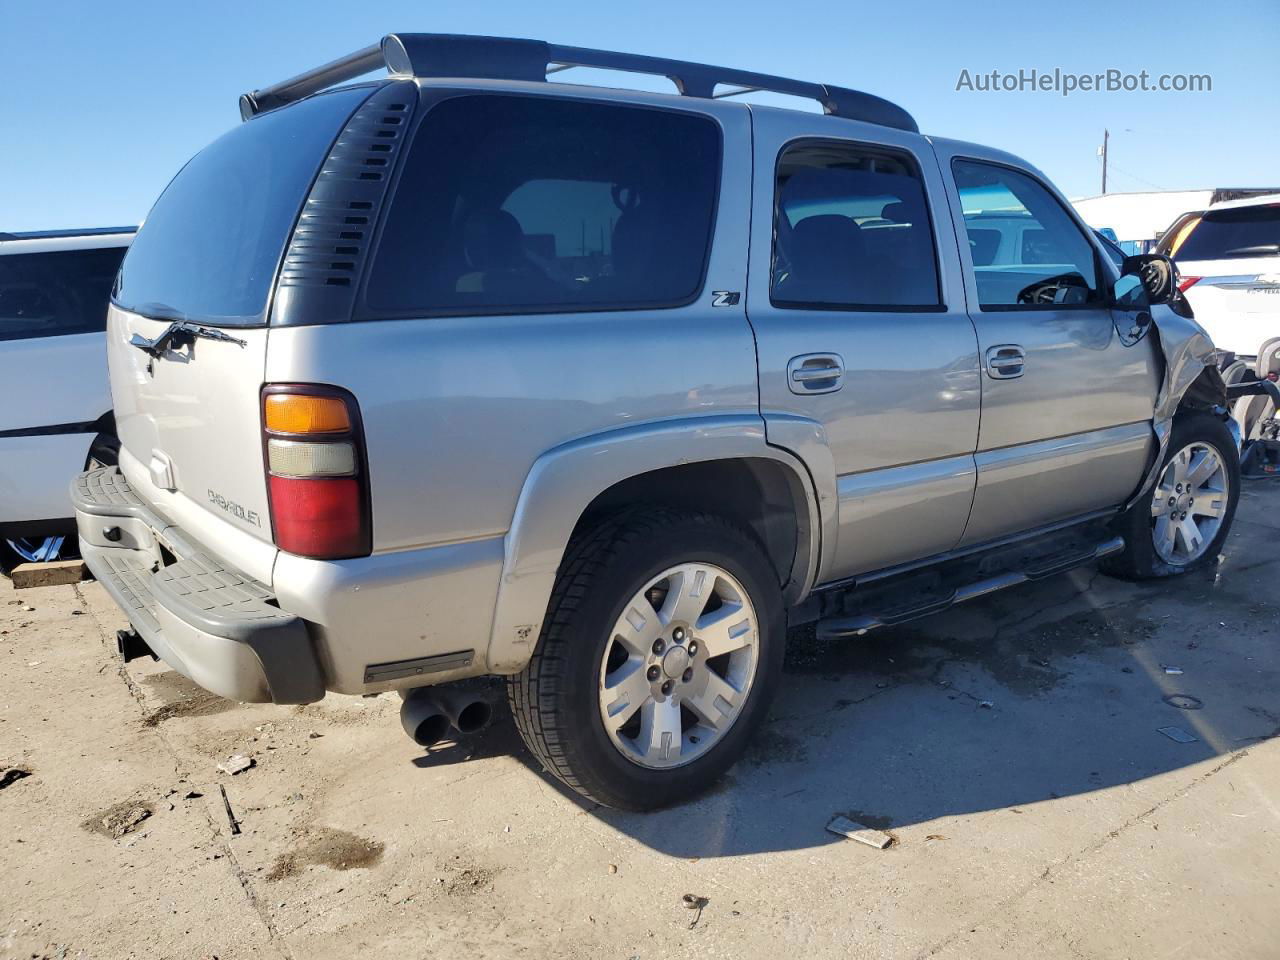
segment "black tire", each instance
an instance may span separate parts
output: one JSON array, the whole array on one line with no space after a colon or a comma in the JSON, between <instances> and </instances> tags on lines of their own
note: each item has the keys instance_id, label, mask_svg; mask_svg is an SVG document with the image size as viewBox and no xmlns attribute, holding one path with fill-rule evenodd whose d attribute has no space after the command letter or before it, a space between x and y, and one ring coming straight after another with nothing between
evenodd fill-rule
<instances>
[{"instance_id":1,"label":"black tire","mask_svg":"<svg viewBox=\"0 0 1280 960\"><path fill-rule=\"evenodd\" d=\"M545 769L582 796L607 806L637 811L655 809L695 797L716 782L740 756L767 714L782 671L785 637L785 618L778 577L761 545L749 534L719 517L654 509L635 510L598 523L571 544L563 560L537 647L525 671L507 679L507 691L512 713L523 740ZM610 740L599 712L599 673L614 624L634 595L665 570L684 562L714 563L736 578L748 594L757 616L759 650L755 677L737 718L716 744L688 764L666 769L650 769L628 760Z\"/></svg>"},{"instance_id":2,"label":"black tire","mask_svg":"<svg viewBox=\"0 0 1280 960\"><path fill-rule=\"evenodd\" d=\"M120 445L118 438L111 434L101 433L96 436L91 445L86 462L86 470L117 465Z\"/></svg>"},{"instance_id":3,"label":"black tire","mask_svg":"<svg viewBox=\"0 0 1280 960\"><path fill-rule=\"evenodd\" d=\"M1225 464L1228 481L1228 498L1222 522L1207 549L1194 561L1182 564L1169 563L1159 556L1154 545L1151 492L1145 495L1118 519L1117 528L1127 544L1123 552L1105 560L1102 565L1105 572L1126 579L1138 580L1170 577L1196 570L1214 562L1230 532L1238 502L1241 482L1239 456L1235 441L1223 420L1207 412L1188 412L1175 419L1166 451L1160 467L1162 473L1173 456L1191 443L1203 443L1212 447Z\"/></svg>"}]
</instances>

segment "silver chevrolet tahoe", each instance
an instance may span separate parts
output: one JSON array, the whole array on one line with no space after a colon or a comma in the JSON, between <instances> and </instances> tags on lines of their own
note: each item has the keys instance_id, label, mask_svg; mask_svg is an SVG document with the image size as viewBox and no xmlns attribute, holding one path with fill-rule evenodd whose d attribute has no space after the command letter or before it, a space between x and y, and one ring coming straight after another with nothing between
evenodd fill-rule
<instances>
[{"instance_id":1,"label":"silver chevrolet tahoe","mask_svg":"<svg viewBox=\"0 0 1280 960\"><path fill-rule=\"evenodd\" d=\"M779 686L787 628L810 622L824 636L854 636L1099 559L1123 576L1166 577L1212 561L1228 534L1239 493L1238 451L1211 345L1178 295L1171 262L1152 255L1115 264L1041 172L1001 150L921 135L906 110L868 93L731 69L517 39L403 34L241 99L243 122L187 162L152 208L115 281L108 330L110 379L121 446L118 466L84 472L72 484L83 556L134 626L119 637L123 656L152 655L224 698L282 703L401 690L405 727L423 744L480 724L488 710L470 677L504 676L517 727L539 762L570 787L603 804L643 810L684 799L707 787L740 756ZM585 67L668 77L673 94L565 84L565 70ZM758 89L818 102L822 113L734 101Z\"/></svg>"}]
</instances>

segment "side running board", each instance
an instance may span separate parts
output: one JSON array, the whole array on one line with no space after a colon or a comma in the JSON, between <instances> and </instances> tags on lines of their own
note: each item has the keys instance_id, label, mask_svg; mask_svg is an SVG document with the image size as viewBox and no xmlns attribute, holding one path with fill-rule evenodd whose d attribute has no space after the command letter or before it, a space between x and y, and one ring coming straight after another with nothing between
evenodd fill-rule
<instances>
[{"instance_id":1,"label":"side running board","mask_svg":"<svg viewBox=\"0 0 1280 960\"><path fill-rule=\"evenodd\" d=\"M865 604L865 609L849 615L821 618L816 625L818 635L826 639L862 635L878 627L901 624L943 611L957 604L1016 585L1047 578L1093 562L1124 550L1124 539L1116 536L1084 551L1063 551L1029 560L1022 569L981 576L971 581L937 588L923 593L915 589L905 590L896 599L891 592ZM850 596L856 600L857 591L855 587Z\"/></svg>"}]
</instances>

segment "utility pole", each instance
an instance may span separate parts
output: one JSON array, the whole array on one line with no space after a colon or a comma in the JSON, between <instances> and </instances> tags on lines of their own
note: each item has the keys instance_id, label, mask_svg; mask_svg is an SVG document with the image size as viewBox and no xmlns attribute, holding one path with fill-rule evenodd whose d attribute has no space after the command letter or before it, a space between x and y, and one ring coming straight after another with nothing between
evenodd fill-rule
<instances>
[{"instance_id":1,"label":"utility pole","mask_svg":"<svg viewBox=\"0 0 1280 960\"><path fill-rule=\"evenodd\" d=\"M1104 128L1104 138L1101 150L1102 168L1101 193L1105 195L1107 191L1107 174L1108 152L1109 131Z\"/></svg>"}]
</instances>

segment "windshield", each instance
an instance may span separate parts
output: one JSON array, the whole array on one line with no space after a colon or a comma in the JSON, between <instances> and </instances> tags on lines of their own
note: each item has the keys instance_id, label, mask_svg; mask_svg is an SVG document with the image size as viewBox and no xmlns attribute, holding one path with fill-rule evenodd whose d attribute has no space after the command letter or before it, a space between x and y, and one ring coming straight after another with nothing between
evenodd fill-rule
<instances>
[{"instance_id":1,"label":"windshield","mask_svg":"<svg viewBox=\"0 0 1280 960\"><path fill-rule=\"evenodd\" d=\"M150 211L121 268L112 300L125 309L164 319L188 318L215 325L261 325L278 262L313 180L339 130L371 89L364 86L321 95L255 118L229 131L190 160L172 181Z\"/></svg>"},{"instance_id":2,"label":"windshield","mask_svg":"<svg viewBox=\"0 0 1280 960\"><path fill-rule=\"evenodd\" d=\"M1273 256L1280 254L1280 203L1276 203L1208 212L1184 239L1176 251L1175 260L1179 262Z\"/></svg>"}]
</instances>

